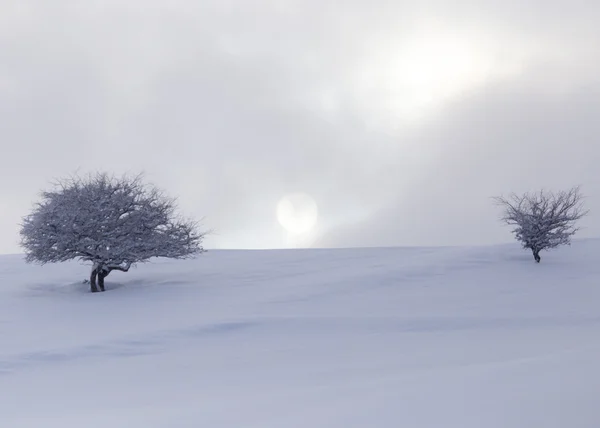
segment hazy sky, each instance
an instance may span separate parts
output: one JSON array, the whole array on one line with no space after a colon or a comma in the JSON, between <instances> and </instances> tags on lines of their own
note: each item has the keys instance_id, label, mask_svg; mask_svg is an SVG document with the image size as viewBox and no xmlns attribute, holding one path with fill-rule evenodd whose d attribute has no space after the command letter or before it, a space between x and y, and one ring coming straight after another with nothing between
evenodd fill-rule
<instances>
[{"instance_id":1,"label":"hazy sky","mask_svg":"<svg viewBox=\"0 0 600 428\"><path fill-rule=\"evenodd\" d=\"M50 180L77 171L145 172L148 179L179 198L182 212L199 218L216 233L205 242L211 248L263 248L287 246L438 245L481 244L510 241L509 230L501 225L491 195L542 188L559 189L581 184L591 211L579 236L600 236L600 14L598 0L473 0L469 1L327 0L51 0L0 0L0 192L0 252L18 252L18 224ZM317 225L304 235L289 235L278 222L276 212L280 199L297 192L308 194L318 209ZM305 208L296 204L286 220L306 225Z\"/></svg>"}]
</instances>

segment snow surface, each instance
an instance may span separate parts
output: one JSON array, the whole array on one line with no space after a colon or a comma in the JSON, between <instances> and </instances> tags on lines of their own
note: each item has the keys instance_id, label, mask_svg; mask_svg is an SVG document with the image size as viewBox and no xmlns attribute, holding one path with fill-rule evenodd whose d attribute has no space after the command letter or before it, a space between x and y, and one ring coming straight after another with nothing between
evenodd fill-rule
<instances>
[{"instance_id":1,"label":"snow surface","mask_svg":"<svg viewBox=\"0 0 600 428\"><path fill-rule=\"evenodd\" d=\"M513 245L479 248L425 248L209 252L193 261L160 261L107 277L107 293L90 294L82 283L90 268L76 263L39 267L24 264L20 256L0 256L0 427L36 427L154 427L326 428L380 427L573 428L600 427L600 262L600 240L587 240L542 256L542 264L535 264L530 254Z\"/></svg>"}]
</instances>

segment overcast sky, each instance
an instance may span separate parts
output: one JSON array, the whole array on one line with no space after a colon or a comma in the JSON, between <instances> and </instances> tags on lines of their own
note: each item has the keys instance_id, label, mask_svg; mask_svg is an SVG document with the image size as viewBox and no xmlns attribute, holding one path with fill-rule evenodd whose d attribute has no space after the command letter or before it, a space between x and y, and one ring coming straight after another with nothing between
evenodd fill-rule
<instances>
[{"instance_id":1,"label":"overcast sky","mask_svg":"<svg viewBox=\"0 0 600 428\"><path fill-rule=\"evenodd\" d=\"M458 245L510 242L510 231L498 222L498 212L489 197L504 193L581 185L591 212L579 236L600 236L600 2L593 0L473 0L469 1L327 0L37 0L0 0L0 238L0 252L18 252L18 224L51 179L78 171L145 172L148 179L178 198L183 213L203 219L204 226L215 231L205 243L209 248L267 248L289 246ZM305 234L293 235L278 223L277 207L282 198L295 193L306 194L319 210L315 226ZM297 201L287 220L311 223L315 213Z\"/></svg>"}]
</instances>

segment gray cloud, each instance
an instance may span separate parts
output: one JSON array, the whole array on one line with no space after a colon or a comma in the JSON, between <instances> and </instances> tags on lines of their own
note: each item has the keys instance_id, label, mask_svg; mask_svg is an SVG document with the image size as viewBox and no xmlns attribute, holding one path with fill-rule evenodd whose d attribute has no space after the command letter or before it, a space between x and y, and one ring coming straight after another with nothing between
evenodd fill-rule
<instances>
[{"instance_id":1,"label":"gray cloud","mask_svg":"<svg viewBox=\"0 0 600 428\"><path fill-rule=\"evenodd\" d=\"M510 239L506 230L498 226L498 211L489 197L514 191L521 192L541 189L560 189L582 184L592 215L583 222L582 236L596 236L600 233L595 214L600 208L597 165L600 160L600 152L596 140L600 130L600 124L594 119L600 112L599 84L594 84L565 95L554 95L532 90L529 83L511 83L480 92L468 100L457 103L452 110L430 121L431 130L420 136L419 142L436 148L437 152L427 172L409 186L373 217L352 227L333 231L321 241L321 245L349 245L358 241L366 245L393 245L400 241L410 245L435 245L482 244Z\"/></svg>"},{"instance_id":2,"label":"gray cloud","mask_svg":"<svg viewBox=\"0 0 600 428\"><path fill-rule=\"evenodd\" d=\"M488 243L510 239L496 221L497 214L488 197L503 192L583 184L591 208L597 207L600 190L594 179L600 150L596 144L600 54L592 42L600 35L596 25L600 12L597 2L467 2L431 1L412 6L390 1L258 1L90 2L5 0L0 18L0 138L4 155L0 158L0 187L5 201L0 217L0 252L17 251L17 224L41 189L52 178L79 170L146 171L148 178L180 197L181 208L217 231L207 244L219 247L267 247L283 245L284 236L274 218L277 201L287 193L301 191L314 196L321 212L315 246ZM444 48L426 52L429 36L434 43L455 38L472 50L475 62L466 61L449 79L466 78L453 85L441 82L453 90L431 108L425 108L416 121L403 115L420 107L418 98L427 87L427 67L452 71L454 50L443 63ZM599 234L591 215L585 234Z\"/></svg>"}]
</instances>

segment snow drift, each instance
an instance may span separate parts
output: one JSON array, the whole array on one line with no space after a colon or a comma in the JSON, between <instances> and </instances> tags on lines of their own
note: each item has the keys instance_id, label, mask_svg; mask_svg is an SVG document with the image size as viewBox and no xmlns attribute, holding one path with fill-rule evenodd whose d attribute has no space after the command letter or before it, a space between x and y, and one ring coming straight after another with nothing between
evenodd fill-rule
<instances>
[{"instance_id":1,"label":"snow drift","mask_svg":"<svg viewBox=\"0 0 600 428\"><path fill-rule=\"evenodd\" d=\"M38 267L24 264L21 256L0 256L0 426L13 428L28 427L210 427L263 428L442 427L447 428L568 427L600 427L600 344L600 263L600 241L588 239L546 255L542 264L533 263L530 254L513 245L478 248L408 248L274 251L213 251L191 261L157 261L111 277L106 293L92 295L84 283L90 267L74 263Z\"/></svg>"}]
</instances>

